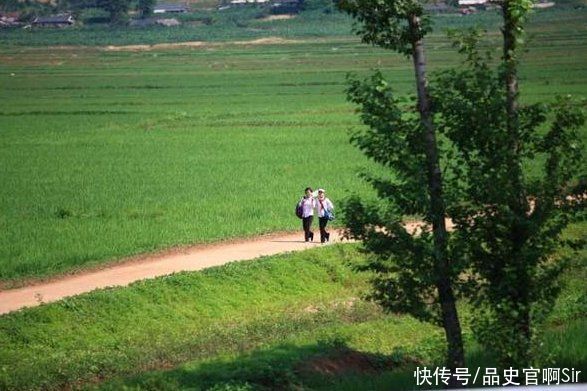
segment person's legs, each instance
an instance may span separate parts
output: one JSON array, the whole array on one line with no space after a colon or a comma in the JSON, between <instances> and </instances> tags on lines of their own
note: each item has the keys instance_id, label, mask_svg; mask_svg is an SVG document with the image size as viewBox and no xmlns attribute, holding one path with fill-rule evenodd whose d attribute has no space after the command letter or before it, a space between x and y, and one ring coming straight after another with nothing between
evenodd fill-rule
<instances>
[{"instance_id":1,"label":"person's legs","mask_svg":"<svg viewBox=\"0 0 587 391\"><path fill-rule=\"evenodd\" d=\"M313 233L311 230L311 226L313 218L313 216L309 216L302 219L303 223L304 234L305 241L313 240Z\"/></svg>"},{"instance_id":2,"label":"person's legs","mask_svg":"<svg viewBox=\"0 0 587 391\"><path fill-rule=\"evenodd\" d=\"M319 220L320 233L321 239L321 243L323 243L329 240L329 234L330 233L326 232L326 227L328 220L328 219L324 217L320 217Z\"/></svg>"}]
</instances>

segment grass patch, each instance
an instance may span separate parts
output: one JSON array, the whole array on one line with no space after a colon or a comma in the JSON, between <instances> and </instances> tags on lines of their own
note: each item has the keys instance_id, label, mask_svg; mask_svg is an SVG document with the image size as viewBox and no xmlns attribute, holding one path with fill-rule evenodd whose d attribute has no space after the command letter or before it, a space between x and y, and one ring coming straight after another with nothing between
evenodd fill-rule
<instances>
[{"instance_id":1,"label":"grass patch","mask_svg":"<svg viewBox=\"0 0 587 391\"><path fill-rule=\"evenodd\" d=\"M427 386L415 387L414 370L416 366L434 367L443 365L444 341L442 330L416 321L409 317L387 316L358 323L349 323L321 328L291 337L284 342L240 354L221 355L211 358L189 362L173 369L147 372L137 376L115 379L95 387L101 390L113 390L125 388L140 390L171 390L182 389L243 390L298 389L325 390L406 390L440 388ZM572 368L584 374L587 369L587 309L584 305L569 307L574 297L587 294L583 281L586 268L586 259L582 256L564 276L565 287L549 320L542 331L544 342L535 365L539 368ZM494 358L473 340L465 326L467 361L470 373L474 374L477 369L493 368L497 366ZM461 309L462 315L467 316L468 310L465 305ZM482 387L482 375L474 385ZM568 320L563 324L558 322L563 318ZM585 376L580 376L580 381L585 383Z\"/></svg>"},{"instance_id":2,"label":"grass patch","mask_svg":"<svg viewBox=\"0 0 587 391\"><path fill-rule=\"evenodd\" d=\"M103 389L221 389L235 387L258 389L351 389L361 384L369 385L370 389L413 389L413 367L441 365L445 347L442 330L409 317L382 313L378 307L360 299L369 288L368 274L354 272L354 266L363 260L355 245L337 245L302 252L231 264L198 272L180 274L137 283L125 288L102 290L0 317L0 388L9 390L26 389L98 388ZM583 257L565 276L565 288L545 329L545 343L538 361L543 366L587 370L586 322L587 308L573 305L575 298L587 294L583 282L586 261ZM473 368L495 366L494 360L471 340L470 332L465 326L469 367ZM467 316L465 305L461 311Z\"/></svg>"},{"instance_id":3,"label":"grass patch","mask_svg":"<svg viewBox=\"0 0 587 391\"><path fill-rule=\"evenodd\" d=\"M247 351L319 329L380 318L382 314L376 307L356 299L366 287L365 275L356 275L350 268L356 253L353 247L333 246L329 248L227 265L195 273L184 273L137 283L125 288L102 290L0 317L0 389L55 389L148 369L175 365L186 360Z\"/></svg>"}]
</instances>

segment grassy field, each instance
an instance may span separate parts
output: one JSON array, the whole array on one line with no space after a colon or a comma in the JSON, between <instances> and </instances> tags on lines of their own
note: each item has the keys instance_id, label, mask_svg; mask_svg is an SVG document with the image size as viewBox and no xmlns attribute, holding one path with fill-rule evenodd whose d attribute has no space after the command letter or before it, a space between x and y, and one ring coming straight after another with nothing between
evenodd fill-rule
<instances>
[{"instance_id":1,"label":"grassy field","mask_svg":"<svg viewBox=\"0 0 587 391\"><path fill-rule=\"evenodd\" d=\"M260 45L212 43L196 48L143 51L109 51L102 48L54 48L23 46L65 42L63 37L92 41L80 32L54 31L45 36L34 32L24 40L3 31L0 40L0 200L0 281L7 283L25 278L53 275L98 264L133 254L172 247L298 228L299 222L293 215L293 207L305 185L325 187L335 204L352 192L366 193L370 189L356 176L359 170L373 167L348 142L348 129L358 125L358 119L344 97L345 75L350 71L361 73L381 66L400 91L411 91L413 79L410 62L400 56L364 45L348 35L338 35L332 27L327 38L298 37L296 43ZM555 93L571 93L583 97L587 96L587 32L584 11L540 13L530 26L531 43L521 72L522 98L527 102L554 98ZM432 70L458 63L447 40L438 32L427 41ZM490 28L491 40L498 39L496 16L477 17ZM53 42L50 34L60 35Z\"/></svg>"},{"instance_id":2,"label":"grassy field","mask_svg":"<svg viewBox=\"0 0 587 391\"><path fill-rule=\"evenodd\" d=\"M361 299L368 288L368 274L358 273L353 267L363 261L355 245L338 245L303 252L232 264L199 272L179 274L133 284L129 287L98 291L0 317L0 390L94 388L111 390L130 389L161 390L190 389L363 389L414 389L413 366L438 364L443 353L443 332L439 329L406 316L382 313L378 307ZM566 276L566 287L546 328L546 344L538 361L539 366L566 367L587 371L586 325L587 303L585 258L581 258ZM466 326L470 368L494 365L492 359L473 344ZM462 307L462 312L467 318L467 307Z\"/></svg>"},{"instance_id":3,"label":"grassy field","mask_svg":"<svg viewBox=\"0 0 587 391\"><path fill-rule=\"evenodd\" d=\"M306 185L325 187L336 204L349 193L370 191L357 175L358 170L375 168L348 143L348 129L360 125L351 105L344 101L346 72L365 73L380 66L400 91L412 91L413 77L409 60L362 44L349 34L350 19L316 9L291 20L264 22L253 12L244 15L218 14L210 25L200 23L205 14L185 17L185 25L177 29L80 28L75 30L29 31L0 31L0 286L35 277L44 277L84 268L146 251L300 228L292 208ZM378 307L361 299L369 287L367 274L359 274L352 267L362 260L354 245L340 245L134 283L131 287L98 291L0 317L0 386L1 390L92 388L113 390L126 389L414 389L413 366L438 364L443 352L443 331L405 316L383 313ZM557 92L587 97L587 11L558 9L537 13L530 24L530 42L521 71L522 99L526 102L552 99ZM587 270L584 251L564 278L567 284L544 331L546 339L537 361L540 366L576 368L587 374ZM488 29L493 44L499 39L497 14L487 13L465 18L439 15L436 27L481 25ZM455 64L459 61L439 30L426 42L432 71ZM110 50L97 46L172 42L208 40L200 47ZM467 306L463 305L470 368L492 366L494 361L469 338ZM291 39L295 42L245 45L229 42L268 37ZM570 235L585 237L585 224L569 228ZM80 47L57 47L53 45L84 45Z\"/></svg>"}]
</instances>

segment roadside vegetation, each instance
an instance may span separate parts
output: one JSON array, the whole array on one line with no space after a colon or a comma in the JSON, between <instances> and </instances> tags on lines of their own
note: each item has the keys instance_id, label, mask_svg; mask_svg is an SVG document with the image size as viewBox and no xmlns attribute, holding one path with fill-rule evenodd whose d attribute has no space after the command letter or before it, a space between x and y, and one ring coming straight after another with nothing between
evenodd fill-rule
<instances>
[{"instance_id":1,"label":"roadside vegetation","mask_svg":"<svg viewBox=\"0 0 587 391\"><path fill-rule=\"evenodd\" d=\"M367 275L354 273L351 266L357 262L357 250L351 246L333 246L328 248L231 264L195 273L184 273L136 283L129 287L98 291L0 317L0 389L57 389L80 382L95 381L122 374L130 374L150 368L169 367L190 359L204 359L224 355L232 355L282 343L294 343L301 349L319 340L336 341L338 332L362 323L380 321L385 317L376 306L359 300L366 286ZM431 332L431 327L418 327L418 322L407 320L404 326L419 329L409 337L398 336L398 342L411 344ZM380 345L373 340L373 347Z\"/></svg>"},{"instance_id":2,"label":"roadside vegetation","mask_svg":"<svg viewBox=\"0 0 587 391\"><path fill-rule=\"evenodd\" d=\"M128 287L102 290L6 315L0 317L0 388L8 390L81 388L120 389L290 389L298 387L313 389L355 389L359 384L374 389L414 389L413 368L418 365L442 365L444 343L442 330L407 316L382 313L379 307L363 299L369 288L370 273L357 272L355 267L366 261L355 245L346 244L231 264L198 272L184 273L136 283ZM587 294L584 284L587 268L583 256L565 276L566 286L545 329L548 339L538 363L545 366L564 366L587 370L586 326ZM466 342L471 347L468 362L470 367L494 365L494 361L480 350L470 338L469 325L465 322ZM463 311L467 320L468 309L464 304ZM571 230L568 235L581 234Z\"/></svg>"}]
</instances>

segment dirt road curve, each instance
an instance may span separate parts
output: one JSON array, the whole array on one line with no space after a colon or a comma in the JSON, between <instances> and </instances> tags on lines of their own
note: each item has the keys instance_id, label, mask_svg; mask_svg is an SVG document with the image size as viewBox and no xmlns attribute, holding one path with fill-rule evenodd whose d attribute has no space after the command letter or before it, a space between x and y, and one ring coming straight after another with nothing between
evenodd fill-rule
<instances>
[{"instance_id":1,"label":"dirt road curve","mask_svg":"<svg viewBox=\"0 0 587 391\"><path fill-rule=\"evenodd\" d=\"M124 286L138 280L156 277L182 271L191 271L224 264L229 262L253 259L258 257L291 251L297 251L319 246L319 243L306 243L302 240L303 232L293 234L270 235L244 241L202 246L186 249L183 253L158 256L147 256L134 262L111 267L101 270L72 276L68 276L45 283L16 289L0 291L0 314L6 313L20 309L58 300L67 297L110 286ZM335 243L340 241L339 233L332 231L331 243Z\"/></svg>"}]
</instances>

